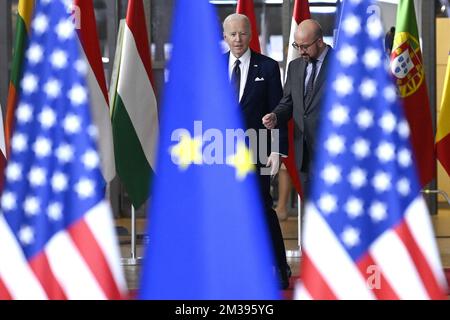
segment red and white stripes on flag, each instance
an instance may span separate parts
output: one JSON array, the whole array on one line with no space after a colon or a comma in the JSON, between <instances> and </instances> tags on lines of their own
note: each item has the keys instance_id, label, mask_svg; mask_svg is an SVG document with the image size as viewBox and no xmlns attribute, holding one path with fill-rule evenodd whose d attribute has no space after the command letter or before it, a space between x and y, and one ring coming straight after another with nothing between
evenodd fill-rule
<instances>
[{"instance_id":1,"label":"red and white stripes on flag","mask_svg":"<svg viewBox=\"0 0 450 320\"><path fill-rule=\"evenodd\" d=\"M90 98L91 106L90 104L93 121L97 128L98 132L98 144L101 163L101 168L102 174L106 182L110 182L114 177L116 173L114 154L114 148L112 134L112 128L108 98L108 94L103 67L95 19L94 9L92 0L73 0L76 7L75 13L76 24L80 27L77 31L81 48L81 52L88 66L87 74Z\"/></svg>"},{"instance_id":2,"label":"red and white stripes on flag","mask_svg":"<svg viewBox=\"0 0 450 320\"><path fill-rule=\"evenodd\" d=\"M5 172L6 180L0 203L0 299L120 299L126 296L126 284L120 264L120 255L110 206L104 199L104 185L89 104L89 92L86 79L87 67L85 61L80 54L78 38L68 8L68 2L63 0L42 1L37 1L20 84L20 94L15 115L14 132L11 141L11 151Z\"/></svg>"},{"instance_id":3,"label":"red and white stripes on flag","mask_svg":"<svg viewBox=\"0 0 450 320\"><path fill-rule=\"evenodd\" d=\"M382 235L378 240L373 243L365 257L355 264L340 243L340 240L312 204L308 205L305 218L303 245L305 249L302 256L302 272L307 272L310 276L303 279L302 285L296 288L296 299L404 299L441 299L446 282L439 259L439 255L433 240L432 226L429 219L422 213L427 211L426 205L422 197L418 197L408 208L403 221L395 228Z\"/></svg>"},{"instance_id":4,"label":"red and white stripes on flag","mask_svg":"<svg viewBox=\"0 0 450 320\"><path fill-rule=\"evenodd\" d=\"M108 204L102 202L90 210L83 218L68 229L64 229L54 236L41 253L29 261L21 254L22 250L2 215L0 215L0 259L9 263L0 263L0 300L7 299L21 300L26 299L50 299L54 300L69 299L73 300L84 299L120 299L126 297L126 285L121 268L117 262L120 258L111 243L115 243L116 237L110 216L111 212Z\"/></svg>"},{"instance_id":5,"label":"red and white stripes on flag","mask_svg":"<svg viewBox=\"0 0 450 320\"><path fill-rule=\"evenodd\" d=\"M287 76L288 67L290 62L295 59L300 57L299 51L292 47L292 43L295 41L294 36L299 24L304 20L311 18L308 0L295 0L292 19L288 46L288 50L285 75Z\"/></svg>"},{"instance_id":6,"label":"red and white stripes on flag","mask_svg":"<svg viewBox=\"0 0 450 320\"><path fill-rule=\"evenodd\" d=\"M428 210L421 193L410 141L411 130L397 96L396 86L384 63L383 31L379 16L368 16L367 12L374 2L370 0L356 1L348 1L342 9L342 20L338 43L328 61L326 93L321 111L321 120L317 136L317 151L314 157L314 171L304 219L301 273L300 282L296 289L296 298L335 299L445 299L446 283Z\"/></svg>"}]
</instances>

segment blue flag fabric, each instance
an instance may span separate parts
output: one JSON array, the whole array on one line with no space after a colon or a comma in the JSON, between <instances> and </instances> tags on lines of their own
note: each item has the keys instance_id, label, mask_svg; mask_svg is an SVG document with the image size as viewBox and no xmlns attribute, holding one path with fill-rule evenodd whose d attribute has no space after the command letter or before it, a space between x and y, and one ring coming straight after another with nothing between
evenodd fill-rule
<instances>
[{"instance_id":1,"label":"blue flag fabric","mask_svg":"<svg viewBox=\"0 0 450 320\"><path fill-rule=\"evenodd\" d=\"M303 245L301 285L296 293L296 298L331 299L413 299L442 298L445 280L426 206L421 195L410 144L410 130L398 100L395 87L385 62L383 46L384 33L372 0L348 0L343 7L338 43L330 64L325 101L318 136L310 198L306 206Z\"/></svg>"},{"instance_id":2,"label":"blue flag fabric","mask_svg":"<svg viewBox=\"0 0 450 320\"><path fill-rule=\"evenodd\" d=\"M272 250L257 184L254 166L248 165L248 150L241 137L225 141L227 131L243 128L240 111L228 80L226 64L219 47L220 37L217 18L214 8L207 0L196 1L178 0L176 4L172 34L173 53L169 68L170 74L163 103L156 178L154 182L149 217L148 233L150 240L146 249L139 294L140 299L278 299L279 295L273 264Z\"/></svg>"}]
</instances>

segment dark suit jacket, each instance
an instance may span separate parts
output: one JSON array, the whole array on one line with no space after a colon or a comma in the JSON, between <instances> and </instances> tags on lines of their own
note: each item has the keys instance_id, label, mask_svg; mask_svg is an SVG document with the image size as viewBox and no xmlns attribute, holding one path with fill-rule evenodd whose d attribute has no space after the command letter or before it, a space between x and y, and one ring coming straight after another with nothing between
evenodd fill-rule
<instances>
[{"instance_id":1,"label":"dark suit jacket","mask_svg":"<svg viewBox=\"0 0 450 320\"><path fill-rule=\"evenodd\" d=\"M295 155L296 164L299 175L304 161L310 161L315 152L315 146L316 132L320 115L320 111L324 96L325 90L325 80L329 61L333 51L329 45L329 49L325 57L319 73L317 76L313 91L313 97L309 105L305 105L304 100L304 85L306 74L307 63L302 58L298 58L292 61L289 65L286 83L284 89L283 97L278 105L273 112L277 115L277 122L286 123L292 116L294 119L294 133ZM305 150L309 157L305 159Z\"/></svg>"},{"instance_id":2,"label":"dark suit jacket","mask_svg":"<svg viewBox=\"0 0 450 320\"><path fill-rule=\"evenodd\" d=\"M267 145L268 156L271 152L270 143L270 130L265 129L262 123L262 119L265 114L272 112L279 102L283 93L278 62L268 57L255 52L251 51L251 55L249 69L246 84L240 104L246 127L246 129L267 130L268 135L267 141L269 145ZM286 124L282 124L278 129L280 130L280 149L275 151L287 155L288 150L287 139L287 130ZM225 55L228 65L229 52ZM257 157L258 161L258 165L261 165L259 157ZM262 81L256 81L257 78ZM258 147L260 142L258 138Z\"/></svg>"}]
</instances>

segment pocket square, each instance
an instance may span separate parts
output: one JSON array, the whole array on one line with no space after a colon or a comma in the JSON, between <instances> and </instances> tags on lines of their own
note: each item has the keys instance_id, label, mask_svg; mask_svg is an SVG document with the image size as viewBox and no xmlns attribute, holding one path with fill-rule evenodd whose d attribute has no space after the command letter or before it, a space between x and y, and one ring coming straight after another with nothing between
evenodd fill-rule
<instances>
[{"instance_id":1,"label":"pocket square","mask_svg":"<svg viewBox=\"0 0 450 320\"><path fill-rule=\"evenodd\" d=\"M256 77L255 79L255 83L257 81L264 81L264 80L263 76L262 78Z\"/></svg>"}]
</instances>

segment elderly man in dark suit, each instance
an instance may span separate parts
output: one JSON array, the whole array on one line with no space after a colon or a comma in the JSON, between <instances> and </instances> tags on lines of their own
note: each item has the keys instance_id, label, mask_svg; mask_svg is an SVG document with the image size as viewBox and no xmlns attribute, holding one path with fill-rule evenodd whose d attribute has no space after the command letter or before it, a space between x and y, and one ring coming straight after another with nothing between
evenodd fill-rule
<instances>
[{"instance_id":1,"label":"elderly man in dark suit","mask_svg":"<svg viewBox=\"0 0 450 320\"><path fill-rule=\"evenodd\" d=\"M231 14L224 21L223 26L224 30L223 36L230 49L226 56L229 68L229 77L235 89L247 129L253 129L257 134L257 138L251 146L253 153L257 158L257 166L261 193L264 203L264 207L275 253L277 268L280 278L281 287L285 290L289 285L290 269L287 263L284 242L276 213L272 207L273 201L270 192L270 177L278 172L280 154L287 154L287 135L286 126L280 128L279 150L271 150L271 132L265 128L261 122L262 116L273 110L282 97L282 90L279 67L276 61L268 57L255 52L248 48L252 36L249 19L245 15L237 14ZM269 155L267 160L261 158L260 151L265 151L265 158ZM260 131L267 133L267 138L264 142L265 137L260 135ZM266 150L259 150L263 146Z\"/></svg>"},{"instance_id":2,"label":"elderly man in dark suit","mask_svg":"<svg viewBox=\"0 0 450 320\"><path fill-rule=\"evenodd\" d=\"M312 159L315 153L315 147L316 131L320 114L320 109L324 95L326 72L328 63L332 50L323 40L323 35L321 27L315 20L309 19L301 22L294 36L295 41L292 45L299 51L301 56L290 63L286 80L283 97L275 109L262 118L262 122L269 130L288 121L292 116L294 120L294 132L295 158L299 176L306 194L309 189L310 172Z\"/></svg>"}]
</instances>

